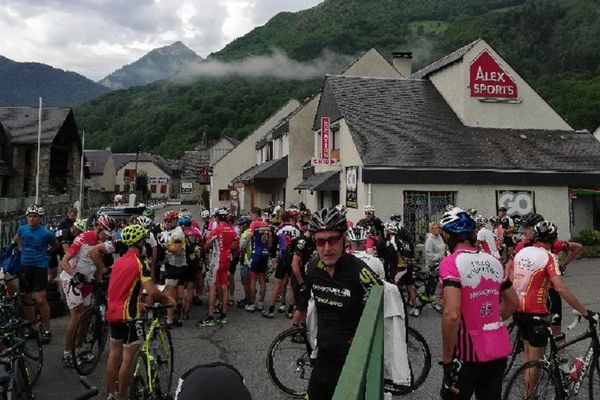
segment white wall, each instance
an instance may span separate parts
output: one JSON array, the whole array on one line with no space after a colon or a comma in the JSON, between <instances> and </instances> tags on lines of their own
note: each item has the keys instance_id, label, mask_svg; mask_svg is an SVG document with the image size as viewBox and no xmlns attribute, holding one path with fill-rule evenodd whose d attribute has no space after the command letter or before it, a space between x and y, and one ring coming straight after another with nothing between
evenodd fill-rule
<instances>
[{"instance_id":1,"label":"white wall","mask_svg":"<svg viewBox=\"0 0 600 400\"><path fill-rule=\"evenodd\" d=\"M138 173L145 172L150 180L152 178L156 178L167 182L160 184L156 184L157 186L156 193L151 193L151 198L158 198L171 197L170 185L171 177L155 164L147 161L139 161L137 169ZM125 170L130 169L135 169L135 161L129 162L116 172L115 185L119 185L119 192L124 193L124 183L125 185L124 174ZM166 185L166 193L160 193L160 188L162 184ZM150 190L150 183L148 186L148 190Z\"/></svg>"},{"instance_id":2,"label":"white wall","mask_svg":"<svg viewBox=\"0 0 600 400\"><path fill-rule=\"evenodd\" d=\"M343 72L342 75L349 76L365 76L387 78L400 78L403 76L389 63L388 63L382 55L374 49L371 49L358 60Z\"/></svg>"},{"instance_id":3,"label":"white wall","mask_svg":"<svg viewBox=\"0 0 600 400\"><path fill-rule=\"evenodd\" d=\"M517 129L573 130L529 85L525 80L484 41L480 40L459 62L448 66L430 76L431 81L460 119L466 126ZM518 104L481 102L476 97L470 97L469 78L470 64L485 48L504 69L516 83L519 97L522 101Z\"/></svg>"},{"instance_id":4,"label":"white wall","mask_svg":"<svg viewBox=\"0 0 600 400\"><path fill-rule=\"evenodd\" d=\"M574 201L573 205L574 207L574 225L572 228L572 236L577 237L581 230L587 230L594 229L593 210L593 195L579 195Z\"/></svg>"}]
</instances>

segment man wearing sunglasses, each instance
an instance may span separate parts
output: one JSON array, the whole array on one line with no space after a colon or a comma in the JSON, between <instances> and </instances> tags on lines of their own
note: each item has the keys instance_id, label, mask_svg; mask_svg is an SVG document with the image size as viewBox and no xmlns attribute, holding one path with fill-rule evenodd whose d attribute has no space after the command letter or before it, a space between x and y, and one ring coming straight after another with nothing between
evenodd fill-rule
<instances>
[{"instance_id":1,"label":"man wearing sunglasses","mask_svg":"<svg viewBox=\"0 0 600 400\"><path fill-rule=\"evenodd\" d=\"M318 356L312 372L307 393L310 400L331 400L343 366L364 308L364 302L371 287L382 283L372 270L360 259L344 251L344 236L348 229L345 213L335 208L325 208L313 214L308 226L316 245L318 256L312 259L306 266L306 280L300 289L300 295L305 296L312 292L316 307L318 328L317 336L318 346Z\"/></svg>"}]
</instances>

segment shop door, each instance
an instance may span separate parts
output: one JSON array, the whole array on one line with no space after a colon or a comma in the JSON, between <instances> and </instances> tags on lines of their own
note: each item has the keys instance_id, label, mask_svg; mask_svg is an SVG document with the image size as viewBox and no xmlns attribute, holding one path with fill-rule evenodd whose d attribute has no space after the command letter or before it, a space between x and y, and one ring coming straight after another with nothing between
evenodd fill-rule
<instances>
[{"instance_id":1,"label":"shop door","mask_svg":"<svg viewBox=\"0 0 600 400\"><path fill-rule=\"evenodd\" d=\"M404 200L403 223L404 227L414 236L416 244L424 242L428 231L428 223L435 221L439 221L444 212L447 205L451 204L455 204L456 192L404 191Z\"/></svg>"}]
</instances>

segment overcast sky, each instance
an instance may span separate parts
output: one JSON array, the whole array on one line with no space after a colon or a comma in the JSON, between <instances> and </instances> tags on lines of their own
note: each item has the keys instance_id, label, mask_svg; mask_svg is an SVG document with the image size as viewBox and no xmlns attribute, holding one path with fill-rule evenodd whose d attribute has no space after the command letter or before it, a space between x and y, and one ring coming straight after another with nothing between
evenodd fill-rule
<instances>
[{"instance_id":1,"label":"overcast sky","mask_svg":"<svg viewBox=\"0 0 600 400\"><path fill-rule=\"evenodd\" d=\"M324 0L0 0L0 55L21 62L40 62L59 68L76 72L96 81L124 65L133 62L151 50L180 40L202 57L220 49L236 38L244 35L255 27L263 25L272 17L282 11L296 11L312 7Z\"/></svg>"}]
</instances>

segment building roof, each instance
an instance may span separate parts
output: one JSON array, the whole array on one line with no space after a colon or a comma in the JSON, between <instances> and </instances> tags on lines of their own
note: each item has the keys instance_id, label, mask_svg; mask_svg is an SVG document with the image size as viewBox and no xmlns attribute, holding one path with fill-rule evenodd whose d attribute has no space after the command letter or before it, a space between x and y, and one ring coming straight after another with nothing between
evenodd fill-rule
<instances>
[{"instance_id":1,"label":"building roof","mask_svg":"<svg viewBox=\"0 0 600 400\"><path fill-rule=\"evenodd\" d=\"M318 122L327 110L337 109L340 113L332 121L344 117L365 167L380 167L438 169L480 169L501 170L589 172L600 170L600 142L587 132L565 131L476 128L464 126L429 80L380 79L334 76L326 76L321 103L327 101L335 104L320 104L315 121L314 130L319 129Z\"/></svg>"},{"instance_id":2,"label":"building roof","mask_svg":"<svg viewBox=\"0 0 600 400\"><path fill-rule=\"evenodd\" d=\"M32 144L37 143L39 119L39 109L30 107L0 107L0 125L9 136L11 144ZM70 108L42 108L42 120L41 143L46 145L51 144L63 125L64 125L68 117L72 112Z\"/></svg>"},{"instance_id":3,"label":"building roof","mask_svg":"<svg viewBox=\"0 0 600 400\"><path fill-rule=\"evenodd\" d=\"M477 39L477 40L447 55L436 61L417 71L410 76L411 79L423 79L427 77L431 74L448 66L458 61L462 60L463 56L474 46L482 39Z\"/></svg>"},{"instance_id":4,"label":"building roof","mask_svg":"<svg viewBox=\"0 0 600 400\"><path fill-rule=\"evenodd\" d=\"M89 171L91 175L102 175L107 162L110 158L112 156L112 152L109 150L84 150L84 156L88 163Z\"/></svg>"},{"instance_id":5,"label":"building roof","mask_svg":"<svg viewBox=\"0 0 600 400\"><path fill-rule=\"evenodd\" d=\"M204 183L210 183L208 182L204 182L203 170L202 169L209 166L210 162L210 151L206 149L202 150L185 151L181 159L181 174L182 178L193 179L197 179Z\"/></svg>"},{"instance_id":6,"label":"building roof","mask_svg":"<svg viewBox=\"0 0 600 400\"><path fill-rule=\"evenodd\" d=\"M302 181L299 185L294 188L294 190L339 190L339 171L325 171L327 172L316 173L308 177Z\"/></svg>"},{"instance_id":7,"label":"building roof","mask_svg":"<svg viewBox=\"0 0 600 400\"><path fill-rule=\"evenodd\" d=\"M140 152L138 156L136 153L113 153L113 158L115 166L117 172L130 162L135 162L137 157L137 162L149 162L153 163L163 170L167 175L171 175L171 170L169 166L166 162L162 157L155 155L147 153Z\"/></svg>"},{"instance_id":8,"label":"building roof","mask_svg":"<svg viewBox=\"0 0 600 400\"><path fill-rule=\"evenodd\" d=\"M232 180L235 182L240 181L247 183L251 182L257 179L286 179L288 175L288 162L287 164L288 156L283 157L278 159L274 159L254 166L250 168Z\"/></svg>"}]
</instances>

